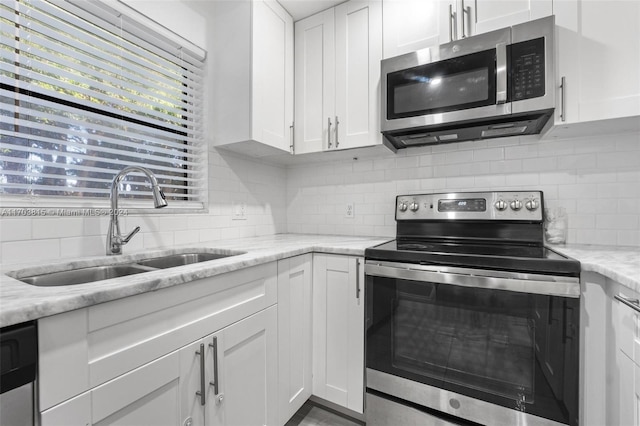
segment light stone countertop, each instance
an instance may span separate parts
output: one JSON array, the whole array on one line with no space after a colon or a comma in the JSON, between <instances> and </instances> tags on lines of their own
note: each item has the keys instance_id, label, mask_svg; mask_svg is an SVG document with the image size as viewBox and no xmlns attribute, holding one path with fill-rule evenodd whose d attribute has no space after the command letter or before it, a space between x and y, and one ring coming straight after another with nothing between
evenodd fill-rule
<instances>
[{"instance_id":1,"label":"light stone countertop","mask_svg":"<svg viewBox=\"0 0 640 426\"><path fill-rule=\"evenodd\" d=\"M83 258L73 261L68 259L44 265L38 264L2 265L0 269L0 327L40 318L76 309L185 283L301 254L316 252L362 256L365 248L385 242L390 238L290 234L280 234L268 236L179 246L171 249L131 252L115 257L100 256ZM246 253L214 261L166 269L84 284L52 287L37 287L26 284L11 277L34 275L74 268L120 263L131 263L141 259L163 255L197 251L246 252ZM640 293L640 248L631 248L596 246L567 245L549 247L581 262L582 270L597 272Z\"/></svg>"},{"instance_id":2,"label":"light stone countertop","mask_svg":"<svg viewBox=\"0 0 640 426\"><path fill-rule=\"evenodd\" d=\"M559 252L575 259L581 262L581 270L595 272L613 280L637 292L640 292L640 247L620 247L589 245L567 245L563 246L548 246Z\"/></svg>"},{"instance_id":3,"label":"light stone countertop","mask_svg":"<svg viewBox=\"0 0 640 426\"><path fill-rule=\"evenodd\" d=\"M390 238L289 234L279 234L269 236L194 244L167 249L149 250L127 253L125 245L123 255L80 258L76 260L64 259L43 265L39 263L12 265L1 265L0 270L0 327L15 324L155 290L170 287L213 276L306 253L316 252L362 256L366 248L385 242ZM21 282L15 278L85 267L107 265L118 263L125 264L152 257L191 252L195 251L211 251L231 253L241 251L246 253L212 261L176 267L83 284L49 287L37 287Z\"/></svg>"}]
</instances>

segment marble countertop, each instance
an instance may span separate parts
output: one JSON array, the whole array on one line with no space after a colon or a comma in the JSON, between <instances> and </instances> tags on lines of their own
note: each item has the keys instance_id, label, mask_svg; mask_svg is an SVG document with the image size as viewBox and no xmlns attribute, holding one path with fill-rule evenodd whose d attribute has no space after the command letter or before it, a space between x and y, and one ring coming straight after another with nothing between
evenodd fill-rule
<instances>
[{"instance_id":1,"label":"marble countertop","mask_svg":"<svg viewBox=\"0 0 640 426\"><path fill-rule=\"evenodd\" d=\"M180 246L166 250L148 250L128 253L118 256L85 257L76 260L64 259L44 265L39 263L12 265L1 265L0 270L0 327L45 317L146 292L174 286L240 269L306 253L317 252L363 256L365 248L385 242L390 238L288 234L279 234L270 236L238 239L222 242L200 243L196 245ZM245 253L213 261L165 269L83 284L49 287L37 287L21 282L17 278L84 267L131 263L142 259L170 254L186 253L195 251L224 252L232 253L240 251Z\"/></svg>"},{"instance_id":2,"label":"marble countertop","mask_svg":"<svg viewBox=\"0 0 640 426\"><path fill-rule=\"evenodd\" d=\"M615 281L637 292L640 292L640 248L630 247L620 247L589 245L568 245L564 246L551 246L554 250L580 261L582 271L589 271L598 273Z\"/></svg>"},{"instance_id":3,"label":"marble countertop","mask_svg":"<svg viewBox=\"0 0 640 426\"><path fill-rule=\"evenodd\" d=\"M195 280L306 253L317 252L362 256L365 248L385 242L388 238L291 234L280 234L269 236L203 243L197 245L181 246L166 250L148 250L128 253L115 257L100 256L83 258L76 260L63 259L55 263L39 264L1 265L0 270L0 327L40 318L76 309L185 283ZM24 283L15 278L70 269L119 263L132 263L138 260L163 255L192 252L203 251L235 252L240 251L245 253L214 261L171 268L90 283L52 287L36 287ZM552 247L557 251L580 261L583 270L597 272L640 293L640 248L624 248L597 246L566 245Z\"/></svg>"}]
</instances>

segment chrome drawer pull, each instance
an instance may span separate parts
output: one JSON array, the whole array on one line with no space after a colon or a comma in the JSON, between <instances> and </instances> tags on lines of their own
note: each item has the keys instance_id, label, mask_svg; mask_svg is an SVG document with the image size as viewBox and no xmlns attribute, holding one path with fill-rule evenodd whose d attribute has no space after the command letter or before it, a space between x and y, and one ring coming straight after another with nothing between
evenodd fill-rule
<instances>
[{"instance_id":1,"label":"chrome drawer pull","mask_svg":"<svg viewBox=\"0 0 640 426\"><path fill-rule=\"evenodd\" d=\"M640 300L638 299L627 298L627 297L620 295L615 295L614 298L629 307L638 312L640 312Z\"/></svg>"}]
</instances>

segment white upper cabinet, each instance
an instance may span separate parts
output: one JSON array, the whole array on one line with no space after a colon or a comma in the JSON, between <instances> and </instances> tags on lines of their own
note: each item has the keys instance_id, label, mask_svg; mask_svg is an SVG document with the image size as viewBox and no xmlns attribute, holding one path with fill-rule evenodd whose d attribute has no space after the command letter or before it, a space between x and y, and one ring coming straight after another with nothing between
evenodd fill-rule
<instances>
[{"instance_id":1,"label":"white upper cabinet","mask_svg":"<svg viewBox=\"0 0 640 426\"><path fill-rule=\"evenodd\" d=\"M467 12L465 20L470 16L469 22L464 24L468 26L466 31L470 31L474 34L479 34L519 24L540 18L552 15L553 11L553 7L552 0L511 0L507 1L501 0L461 0L463 9L466 8Z\"/></svg>"},{"instance_id":2,"label":"white upper cabinet","mask_svg":"<svg viewBox=\"0 0 640 426\"><path fill-rule=\"evenodd\" d=\"M295 110L294 149L296 154L322 151L329 148L330 123L333 119L335 100L335 50L334 9L329 9L295 23Z\"/></svg>"},{"instance_id":3,"label":"white upper cabinet","mask_svg":"<svg viewBox=\"0 0 640 426\"><path fill-rule=\"evenodd\" d=\"M291 151L293 116L293 24L291 16L274 0L245 0L241 1L212 1L214 12L212 50L209 57L213 64L213 76L210 80L214 86L212 103L214 117L213 128L215 145L235 150L257 157Z\"/></svg>"},{"instance_id":4,"label":"white upper cabinet","mask_svg":"<svg viewBox=\"0 0 640 426\"><path fill-rule=\"evenodd\" d=\"M640 115L640 41L640 2L633 0L611 2L593 0L554 1L554 13L556 17L558 60L558 84L564 76L564 87L559 92L555 118L556 124L584 122L637 116Z\"/></svg>"},{"instance_id":5,"label":"white upper cabinet","mask_svg":"<svg viewBox=\"0 0 640 426\"><path fill-rule=\"evenodd\" d=\"M354 0L338 5L335 9L336 55L335 144L335 149L348 149L381 143L379 120L380 90L380 61L382 57L382 8L379 0L362 1Z\"/></svg>"},{"instance_id":6,"label":"white upper cabinet","mask_svg":"<svg viewBox=\"0 0 640 426\"><path fill-rule=\"evenodd\" d=\"M411 0L383 0L383 53L384 59L408 53L428 47L442 44L450 41L449 24L446 14L448 10L447 2L439 1Z\"/></svg>"},{"instance_id":7,"label":"white upper cabinet","mask_svg":"<svg viewBox=\"0 0 640 426\"><path fill-rule=\"evenodd\" d=\"M452 41L518 24L553 14L552 0L383 0L384 31L384 57L387 58Z\"/></svg>"},{"instance_id":8,"label":"white upper cabinet","mask_svg":"<svg viewBox=\"0 0 640 426\"><path fill-rule=\"evenodd\" d=\"M295 154L377 145L382 142L379 130L379 94L380 62L382 54L382 10L380 0L352 0L295 23Z\"/></svg>"}]
</instances>

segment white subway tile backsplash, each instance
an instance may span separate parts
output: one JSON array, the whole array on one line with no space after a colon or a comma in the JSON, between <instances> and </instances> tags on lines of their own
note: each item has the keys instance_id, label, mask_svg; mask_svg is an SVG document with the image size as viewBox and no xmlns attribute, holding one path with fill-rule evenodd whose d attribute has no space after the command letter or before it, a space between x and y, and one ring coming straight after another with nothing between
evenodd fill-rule
<instances>
[{"instance_id":1,"label":"white subway tile backsplash","mask_svg":"<svg viewBox=\"0 0 640 426\"><path fill-rule=\"evenodd\" d=\"M0 241L4 242L13 241L27 240L31 239L32 231L32 219L28 218L15 218L3 217L0 221Z\"/></svg>"},{"instance_id":2,"label":"white subway tile backsplash","mask_svg":"<svg viewBox=\"0 0 640 426\"><path fill-rule=\"evenodd\" d=\"M52 239L38 239L6 242L2 242L2 262L7 264L25 262L36 262L56 259L61 257L60 246L60 239L56 238Z\"/></svg>"},{"instance_id":3,"label":"white subway tile backsplash","mask_svg":"<svg viewBox=\"0 0 640 426\"><path fill-rule=\"evenodd\" d=\"M288 232L337 233L351 234L364 231L371 223L376 236L393 236L395 232L394 208L395 196L400 194L476 190L543 190L547 208L564 207L569 215L568 243L639 245L640 219L640 173L636 162L640 152L639 134L583 138L545 140L541 141L536 137L519 137L408 149L373 160L373 170L385 170L384 175L366 175L374 189L362 187L363 176L349 171L343 172L343 183L336 185L310 183L305 177L316 172L303 165L292 165L287 170L287 228ZM324 223L319 225L311 221L303 223L294 216L303 205L315 206L315 211L319 211L320 201L314 200L312 194L324 194L323 202L335 206L335 211L322 210ZM356 204L356 217L350 228L343 216L343 202L363 194L365 205ZM357 222L365 211L364 222Z\"/></svg>"}]
</instances>

